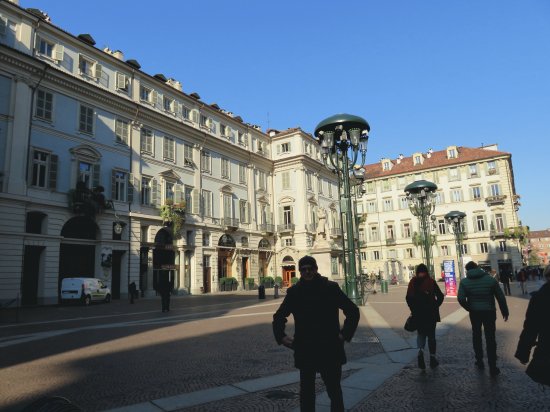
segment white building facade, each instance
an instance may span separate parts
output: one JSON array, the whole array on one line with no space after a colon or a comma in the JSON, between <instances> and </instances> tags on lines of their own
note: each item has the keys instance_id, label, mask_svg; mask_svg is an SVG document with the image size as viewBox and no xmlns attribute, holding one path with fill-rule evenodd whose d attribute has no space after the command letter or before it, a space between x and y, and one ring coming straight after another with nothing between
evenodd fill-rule
<instances>
[{"instance_id":1,"label":"white building facade","mask_svg":"<svg viewBox=\"0 0 550 412\"><path fill-rule=\"evenodd\" d=\"M181 83L162 74L150 75L141 71L137 60L125 60L122 52L96 48L90 35L73 36L50 23L46 15L36 10L26 10L11 2L0 3L0 193L0 302L19 296L24 304L57 303L60 279L69 276L94 276L109 281L114 299L126 296L129 283L134 281L143 294L153 294L159 271L170 271L179 294L216 292L221 289L220 279L233 278L241 289L252 279L256 285L263 276L280 277L289 285L296 276L297 259L310 252L329 265L323 273L336 280L342 279L337 178L323 168L316 140L299 129L267 133L213 104L205 104L197 93L183 93ZM328 214L320 230L318 213Z\"/></svg>"}]
</instances>

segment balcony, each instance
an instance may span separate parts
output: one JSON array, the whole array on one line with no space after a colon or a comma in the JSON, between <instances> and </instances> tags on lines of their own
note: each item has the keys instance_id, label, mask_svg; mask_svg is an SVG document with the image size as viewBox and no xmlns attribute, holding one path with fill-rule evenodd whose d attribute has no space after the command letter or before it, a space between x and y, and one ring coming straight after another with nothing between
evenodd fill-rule
<instances>
[{"instance_id":1,"label":"balcony","mask_svg":"<svg viewBox=\"0 0 550 412\"><path fill-rule=\"evenodd\" d=\"M277 226L277 231L280 233L289 233L294 232L295 228L295 224L291 223L284 223L286 224L281 224Z\"/></svg>"},{"instance_id":2,"label":"balcony","mask_svg":"<svg viewBox=\"0 0 550 412\"><path fill-rule=\"evenodd\" d=\"M273 234L275 231L275 227L273 224L263 223L259 225L259 230L264 234Z\"/></svg>"},{"instance_id":3,"label":"balcony","mask_svg":"<svg viewBox=\"0 0 550 412\"><path fill-rule=\"evenodd\" d=\"M489 196L485 198L485 200L488 206L498 205L500 204L504 204L505 200L508 197L505 195L498 195L496 196Z\"/></svg>"},{"instance_id":4,"label":"balcony","mask_svg":"<svg viewBox=\"0 0 550 412\"><path fill-rule=\"evenodd\" d=\"M227 230L234 230L238 229L239 225L239 220L235 218L224 217L221 221L223 227Z\"/></svg>"},{"instance_id":5,"label":"balcony","mask_svg":"<svg viewBox=\"0 0 550 412\"><path fill-rule=\"evenodd\" d=\"M395 246L396 244L396 239L394 238L387 238L386 241L386 246Z\"/></svg>"},{"instance_id":6,"label":"balcony","mask_svg":"<svg viewBox=\"0 0 550 412\"><path fill-rule=\"evenodd\" d=\"M338 227L334 227L330 229L330 236L334 238L337 238L342 236L342 229Z\"/></svg>"}]
</instances>

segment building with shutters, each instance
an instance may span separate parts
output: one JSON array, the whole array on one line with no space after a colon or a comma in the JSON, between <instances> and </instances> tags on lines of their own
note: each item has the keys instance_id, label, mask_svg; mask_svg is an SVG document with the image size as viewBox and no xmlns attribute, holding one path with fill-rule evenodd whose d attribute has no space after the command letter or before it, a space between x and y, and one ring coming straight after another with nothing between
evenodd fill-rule
<instances>
[{"instance_id":1,"label":"building with shutters","mask_svg":"<svg viewBox=\"0 0 550 412\"><path fill-rule=\"evenodd\" d=\"M409 210L404 191L405 186L417 180L423 179L437 183L436 202L432 223L434 266L436 272L443 271L443 260L454 260L458 272L457 252L453 234L449 230L444 219L445 214L454 210L465 212L464 228L466 232L462 247L464 264L471 260L478 262L482 268L503 271L514 271L522 266L521 248L517 240L509 235L521 225L517 213L519 203L514 182L511 154L499 150L496 144L478 148L453 146L437 151L418 152L408 157L401 155L394 159L384 158L377 163L366 166L366 192L357 203L358 212L364 215L359 230L363 271L380 273L387 279L395 278L407 282L416 265L422 262L422 249L415 240L420 233L418 220Z\"/></svg>"},{"instance_id":2,"label":"building with shutters","mask_svg":"<svg viewBox=\"0 0 550 412\"><path fill-rule=\"evenodd\" d=\"M252 281L257 285L263 276L280 277L289 285L296 274L296 262L303 254L313 252L331 267L328 276L341 281L338 188L335 177L323 168L319 155L319 148L313 137L299 129L266 133L217 105L204 103L197 93L184 93L181 83L162 74L151 75L142 71L137 60L125 58L123 52L97 48L91 34L72 35L51 23L47 14L35 9L22 9L16 1L0 2L0 283L0 302L20 297L23 304L57 303L60 279L70 276L93 276L109 281L114 299L125 296L132 280L143 294L153 294L159 271L171 271L177 293L207 293L225 289L225 278L233 278L240 289ZM325 240L322 248L315 248L317 214L320 209L329 216L321 234Z\"/></svg>"}]
</instances>

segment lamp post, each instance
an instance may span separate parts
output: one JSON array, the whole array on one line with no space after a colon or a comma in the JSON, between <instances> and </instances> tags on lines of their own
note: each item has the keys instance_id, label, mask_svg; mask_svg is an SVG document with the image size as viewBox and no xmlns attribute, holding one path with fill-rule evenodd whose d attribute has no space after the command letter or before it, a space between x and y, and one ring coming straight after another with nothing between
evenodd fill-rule
<instances>
[{"instance_id":1,"label":"lamp post","mask_svg":"<svg viewBox=\"0 0 550 412\"><path fill-rule=\"evenodd\" d=\"M432 277L434 277L434 272L432 260L430 226L429 217L433 214L435 207L435 191L437 190L437 186L435 183L424 180L419 180L407 185L404 190L407 196L410 211L415 216L419 218L423 239L423 249L427 267L430 271Z\"/></svg>"},{"instance_id":2,"label":"lamp post","mask_svg":"<svg viewBox=\"0 0 550 412\"><path fill-rule=\"evenodd\" d=\"M358 116L346 114L338 114L327 118L320 122L315 129L315 135L320 143L323 163L331 171L338 175L338 179L342 186L339 192L341 213L345 218L347 240L344 244L345 290L349 298L356 303L360 303L356 280L357 270L356 251L354 230L355 222L351 198L350 173L357 164L361 167L365 165L368 136L370 127L366 120ZM358 157L360 152L361 158L358 164Z\"/></svg>"},{"instance_id":3,"label":"lamp post","mask_svg":"<svg viewBox=\"0 0 550 412\"><path fill-rule=\"evenodd\" d=\"M456 211L452 211L447 213L444 217L449 227L450 231L454 234L457 251L458 262L459 270L459 276L462 280L464 276L463 269L462 244L462 240L465 233L463 221L466 216L465 212Z\"/></svg>"}]
</instances>

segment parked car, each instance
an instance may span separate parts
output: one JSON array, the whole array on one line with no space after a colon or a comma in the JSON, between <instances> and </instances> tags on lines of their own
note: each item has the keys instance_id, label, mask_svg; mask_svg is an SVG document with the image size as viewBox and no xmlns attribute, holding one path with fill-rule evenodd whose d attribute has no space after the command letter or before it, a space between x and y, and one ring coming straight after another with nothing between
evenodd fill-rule
<instances>
[{"instance_id":1,"label":"parked car","mask_svg":"<svg viewBox=\"0 0 550 412\"><path fill-rule=\"evenodd\" d=\"M88 305L94 301L103 301L109 303L111 300L111 290L102 280L94 278L73 278L71 277L62 279L61 290L61 303L79 301L86 305Z\"/></svg>"}]
</instances>

